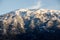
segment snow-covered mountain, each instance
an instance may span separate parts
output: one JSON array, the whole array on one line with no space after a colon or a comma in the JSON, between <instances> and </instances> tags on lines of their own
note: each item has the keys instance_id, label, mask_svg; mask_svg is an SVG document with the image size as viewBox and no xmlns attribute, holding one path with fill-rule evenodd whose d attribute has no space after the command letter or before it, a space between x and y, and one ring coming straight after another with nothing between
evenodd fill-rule
<instances>
[{"instance_id":1,"label":"snow-covered mountain","mask_svg":"<svg viewBox=\"0 0 60 40\"><path fill-rule=\"evenodd\" d=\"M3 34L16 34L25 33L30 31L33 32L34 30L38 30L39 32L43 32L44 30L48 32L55 32L57 30L55 29L60 29L60 11L59 10L55 10L41 9L19 9L14 11L13 11L3 15L0 15L0 31L2 31L1 34L3 31Z\"/></svg>"}]
</instances>

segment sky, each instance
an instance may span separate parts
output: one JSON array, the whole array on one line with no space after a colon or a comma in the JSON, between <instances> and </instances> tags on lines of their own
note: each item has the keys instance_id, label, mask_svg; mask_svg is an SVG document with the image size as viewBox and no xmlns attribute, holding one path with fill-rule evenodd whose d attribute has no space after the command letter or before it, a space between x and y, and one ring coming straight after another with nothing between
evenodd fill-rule
<instances>
[{"instance_id":1,"label":"sky","mask_svg":"<svg viewBox=\"0 0 60 40\"><path fill-rule=\"evenodd\" d=\"M0 15L7 13L11 12L9 11L15 11L13 10L24 8L35 9L40 8L47 9L51 9L60 10L60 0L0 0Z\"/></svg>"}]
</instances>

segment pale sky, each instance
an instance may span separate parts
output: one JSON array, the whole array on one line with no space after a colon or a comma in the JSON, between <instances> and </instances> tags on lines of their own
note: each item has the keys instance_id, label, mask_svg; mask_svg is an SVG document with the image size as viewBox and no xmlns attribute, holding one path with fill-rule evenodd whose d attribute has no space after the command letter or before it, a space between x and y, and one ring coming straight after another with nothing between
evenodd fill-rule
<instances>
[{"instance_id":1,"label":"pale sky","mask_svg":"<svg viewBox=\"0 0 60 40\"><path fill-rule=\"evenodd\" d=\"M3 14L7 13L11 11L13 11L17 9L24 8L28 8L32 9L36 8L34 9L38 8L51 9L53 9L60 10L60 0L0 0L0 15Z\"/></svg>"}]
</instances>

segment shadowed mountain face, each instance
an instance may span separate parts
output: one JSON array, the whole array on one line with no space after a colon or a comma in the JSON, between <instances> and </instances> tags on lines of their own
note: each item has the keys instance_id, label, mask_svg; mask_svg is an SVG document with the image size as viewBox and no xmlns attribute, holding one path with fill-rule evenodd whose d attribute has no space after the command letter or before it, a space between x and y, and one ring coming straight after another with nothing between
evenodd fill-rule
<instances>
[{"instance_id":1,"label":"shadowed mountain face","mask_svg":"<svg viewBox=\"0 0 60 40\"><path fill-rule=\"evenodd\" d=\"M19 40L19 38L22 40L35 40L36 39L37 40L42 39L40 40L48 39L49 40L49 39L53 40L58 38L60 34L59 35L60 31L60 11L56 10L52 10L42 9L18 9L20 10L13 11L9 13L2 15L0 15L0 34L2 34L0 38L0 39L5 38L5 39L8 38L8 40L9 40L13 39L14 40L14 39Z\"/></svg>"}]
</instances>

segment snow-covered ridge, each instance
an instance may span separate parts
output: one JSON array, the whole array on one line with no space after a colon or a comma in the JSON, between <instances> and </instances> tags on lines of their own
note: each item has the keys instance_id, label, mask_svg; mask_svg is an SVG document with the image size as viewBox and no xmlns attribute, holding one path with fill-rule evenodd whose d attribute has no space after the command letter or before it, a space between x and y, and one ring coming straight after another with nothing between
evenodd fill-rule
<instances>
[{"instance_id":1,"label":"snow-covered ridge","mask_svg":"<svg viewBox=\"0 0 60 40\"><path fill-rule=\"evenodd\" d=\"M11 34L15 33L15 34L23 32L21 33L25 33L27 31L25 30L31 29L33 31L32 29L35 29L37 25L39 29L40 28L43 27L41 28L49 32L50 31L49 28L56 28L60 29L60 11L59 10L55 10L41 9L18 9L20 10L13 11L8 13L1 16L0 17L0 26L4 28L3 29L4 35L6 33L9 28L11 30L9 31ZM56 31L52 29L52 32L54 32ZM1 30L2 30L2 29L1 28ZM20 31L21 30L23 31ZM40 29L40 31L41 31L41 30Z\"/></svg>"}]
</instances>

